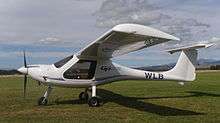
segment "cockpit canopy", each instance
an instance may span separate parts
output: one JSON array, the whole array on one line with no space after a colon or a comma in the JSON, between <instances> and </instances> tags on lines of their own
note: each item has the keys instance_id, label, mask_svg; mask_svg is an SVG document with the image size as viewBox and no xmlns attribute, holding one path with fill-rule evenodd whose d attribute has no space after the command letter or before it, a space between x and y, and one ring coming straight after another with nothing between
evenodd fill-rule
<instances>
[{"instance_id":1,"label":"cockpit canopy","mask_svg":"<svg viewBox=\"0 0 220 123\"><path fill-rule=\"evenodd\" d=\"M79 60L78 62L73 65L68 69L64 72L63 77L66 79L91 79L93 78L95 73L96 67L97 62L96 61L88 60Z\"/></svg>"},{"instance_id":2,"label":"cockpit canopy","mask_svg":"<svg viewBox=\"0 0 220 123\"><path fill-rule=\"evenodd\" d=\"M94 76L96 68L97 61L89 60L80 60L82 59L79 60L75 63L68 67L63 74L63 77L66 79L92 79ZM55 63L54 62L54 66L57 68L60 68L70 61L73 57L73 55L69 56Z\"/></svg>"}]
</instances>

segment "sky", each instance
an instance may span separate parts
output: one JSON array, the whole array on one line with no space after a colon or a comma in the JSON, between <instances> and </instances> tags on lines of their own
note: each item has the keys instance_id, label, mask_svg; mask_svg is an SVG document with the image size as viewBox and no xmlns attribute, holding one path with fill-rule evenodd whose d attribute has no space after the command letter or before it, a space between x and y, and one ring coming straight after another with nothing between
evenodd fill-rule
<instances>
[{"instance_id":1,"label":"sky","mask_svg":"<svg viewBox=\"0 0 220 123\"><path fill-rule=\"evenodd\" d=\"M23 65L23 57L22 52L24 49L27 53L28 64L51 64L67 56L75 53L93 41L115 25L123 23L134 23L149 26L166 32L180 38L182 41L173 41L136 52L114 58L113 61L124 65L133 67L164 64L176 62L178 54L171 55L163 51L167 48L192 43L200 42L215 41L216 45L214 47L199 51L199 58L220 60L220 45L218 45L218 40L213 40L219 38L220 38L220 13L220 0L166 0L166 2L163 0L62 0L46 0L42 1L18 0L0 0L0 68L7 69L15 69Z\"/></svg>"}]
</instances>

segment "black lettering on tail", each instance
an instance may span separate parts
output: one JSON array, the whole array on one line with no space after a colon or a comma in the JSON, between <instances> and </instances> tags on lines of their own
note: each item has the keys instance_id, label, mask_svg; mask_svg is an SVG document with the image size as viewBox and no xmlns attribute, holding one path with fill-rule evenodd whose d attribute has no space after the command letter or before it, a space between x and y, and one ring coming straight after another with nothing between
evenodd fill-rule
<instances>
[{"instance_id":1,"label":"black lettering on tail","mask_svg":"<svg viewBox=\"0 0 220 123\"><path fill-rule=\"evenodd\" d=\"M152 77L152 73L145 73L146 80L147 79L151 79Z\"/></svg>"},{"instance_id":2,"label":"black lettering on tail","mask_svg":"<svg viewBox=\"0 0 220 123\"><path fill-rule=\"evenodd\" d=\"M159 74L159 75L158 79L162 79L161 80L164 78L163 74Z\"/></svg>"},{"instance_id":3,"label":"black lettering on tail","mask_svg":"<svg viewBox=\"0 0 220 123\"><path fill-rule=\"evenodd\" d=\"M150 79L159 80L157 79L161 80L165 78L164 77L163 74L159 74L151 73L145 73L145 74L146 79ZM156 77L156 75L157 75L157 76Z\"/></svg>"}]
</instances>

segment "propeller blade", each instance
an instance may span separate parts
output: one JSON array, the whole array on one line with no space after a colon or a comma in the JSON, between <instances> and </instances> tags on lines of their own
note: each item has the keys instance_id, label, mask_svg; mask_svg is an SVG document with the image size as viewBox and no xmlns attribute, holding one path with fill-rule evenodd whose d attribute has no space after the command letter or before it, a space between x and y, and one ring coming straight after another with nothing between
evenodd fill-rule
<instances>
[{"instance_id":1,"label":"propeller blade","mask_svg":"<svg viewBox=\"0 0 220 123\"><path fill-rule=\"evenodd\" d=\"M24 75L24 99L26 96L26 91L27 79L27 75Z\"/></svg>"},{"instance_id":2,"label":"propeller blade","mask_svg":"<svg viewBox=\"0 0 220 123\"><path fill-rule=\"evenodd\" d=\"M26 69L27 67L26 58L26 54L24 50L23 52L24 58L24 65Z\"/></svg>"}]
</instances>

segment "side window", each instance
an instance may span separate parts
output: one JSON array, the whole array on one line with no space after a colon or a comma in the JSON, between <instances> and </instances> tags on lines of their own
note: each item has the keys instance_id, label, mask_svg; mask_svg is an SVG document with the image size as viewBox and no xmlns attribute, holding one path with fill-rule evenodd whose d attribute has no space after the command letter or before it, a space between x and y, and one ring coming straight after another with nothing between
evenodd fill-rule
<instances>
[{"instance_id":1,"label":"side window","mask_svg":"<svg viewBox=\"0 0 220 123\"><path fill-rule=\"evenodd\" d=\"M67 79L92 79L94 76L97 62L96 61L84 60L79 60L77 63L72 66L67 70L64 72L63 77Z\"/></svg>"},{"instance_id":2,"label":"side window","mask_svg":"<svg viewBox=\"0 0 220 123\"><path fill-rule=\"evenodd\" d=\"M57 68L60 68L61 67L65 64L74 57L73 56L73 55L70 56L65 58L55 63L54 62L54 66Z\"/></svg>"}]
</instances>

